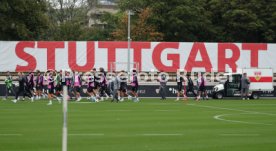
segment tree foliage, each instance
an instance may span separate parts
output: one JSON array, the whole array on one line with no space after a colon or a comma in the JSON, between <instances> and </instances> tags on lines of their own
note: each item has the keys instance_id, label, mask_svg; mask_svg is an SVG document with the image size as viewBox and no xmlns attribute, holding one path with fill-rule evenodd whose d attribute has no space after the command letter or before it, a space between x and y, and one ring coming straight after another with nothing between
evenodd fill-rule
<instances>
[{"instance_id":1,"label":"tree foliage","mask_svg":"<svg viewBox=\"0 0 276 151\"><path fill-rule=\"evenodd\" d=\"M276 42L276 23L275 19L276 13L276 1L270 0L246 0L248 1L240 0L169 0L171 1L163 0L156 1L154 0L121 0L120 5L122 10L126 10L130 9L136 12L139 12L147 7L151 8L153 12L150 18L151 22L149 23L157 26L159 32L164 33L164 41L198 41L240 42Z\"/></svg>"},{"instance_id":2,"label":"tree foliage","mask_svg":"<svg viewBox=\"0 0 276 151\"><path fill-rule=\"evenodd\" d=\"M93 27L88 27L88 20L95 16L89 16L89 11L99 8L99 0L4 0L0 0L0 36L1 40L127 40L127 16L126 11L130 10L134 13L131 17L131 37L133 41L195 41L218 42L276 42L276 0L168 0L112 0L118 3L119 12L115 14L105 13L99 16L96 14L96 20L100 20L104 24L104 28L95 26Z\"/></svg>"},{"instance_id":3,"label":"tree foliage","mask_svg":"<svg viewBox=\"0 0 276 151\"><path fill-rule=\"evenodd\" d=\"M131 25L131 39L134 41L161 41L163 38L163 34L157 31L157 28L152 24L148 24L152 12L150 8L145 8L138 14L137 18ZM114 40L127 40L128 32L128 17L127 13L123 13L123 14L119 19L117 28L111 33L112 36Z\"/></svg>"},{"instance_id":4,"label":"tree foliage","mask_svg":"<svg viewBox=\"0 0 276 151\"><path fill-rule=\"evenodd\" d=\"M244 1L238 0L231 0L226 1L214 0L209 0L207 7L212 13L212 21L214 25L217 29L217 37L224 41L253 42L275 42L276 40L275 16L276 8L276 1L268 0L261 0L263 1L255 0ZM218 38L214 40L219 40Z\"/></svg>"},{"instance_id":5,"label":"tree foliage","mask_svg":"<svg viewBox=\"0 0 276 151\"><path fill-rule=\"evenodd\" d=\"M1 40L32 40L43 39L44 34L47 30L49 26L49 20L47 16L46 15L47 7L46 9L46 4L44 1L40 0L1 0L0 5L0 36Z\"/></svg>"}]
</instances>

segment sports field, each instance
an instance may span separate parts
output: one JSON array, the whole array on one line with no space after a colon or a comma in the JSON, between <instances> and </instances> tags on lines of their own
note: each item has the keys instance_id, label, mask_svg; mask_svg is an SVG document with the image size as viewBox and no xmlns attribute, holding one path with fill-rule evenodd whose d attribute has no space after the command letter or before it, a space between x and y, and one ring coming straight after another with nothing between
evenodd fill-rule
<instances>
[{"instance_id":1,"label":"sports field","mask_svg":"<svg viewBox=\"0 0 276 151\"><path fill-rule=\"evenodd\" d=\"M117 103L103 102L96 103L84 102L77 103L73 102L69 102L68 145L68 151L178 151L271 151L275 151L276 147L276 100L259 100L255 101L227 100L222 101L214 100L196 102L192 100L185 103L181 101L175 102L172 98L165 101L157 99L141 99L141 102L135 103L129 101ZM29 101L20 101L16 104L10 101L0 101L0 151L61 151L62 123L62 105L56 102L51 106L46 106L47 100L32 103Z\"/></svg>"}]
</instances>

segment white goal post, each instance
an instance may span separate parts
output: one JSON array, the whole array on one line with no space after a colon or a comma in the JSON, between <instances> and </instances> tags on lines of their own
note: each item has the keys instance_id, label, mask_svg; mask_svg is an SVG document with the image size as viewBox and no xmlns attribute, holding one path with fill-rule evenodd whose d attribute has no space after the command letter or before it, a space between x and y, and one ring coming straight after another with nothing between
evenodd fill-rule
<instances>
[{"instance_id":1,"label":"white goal post","mask_svg":"<svg viewBox=\"0 0 276 151\"><path fill-rule=\"evenodd\" d=\"M68 109L68 103L67 98L68 94L68 90L66 86L63 86L63 102L62 100L63 104L63 121L62 136L62 151L67 151L68 137L68 113L67 115Z\"/></svg>"},{"instance_id":2,"label":"white goal post","mask_svg":"<svg viewBox=\"0 0 276 151\"><path fill-rule=\"evenodd\" d=\"M128 62L112 62L109 64L110 68L110 72L114 72L114 71L116 72L124 70L124 71L128 73L132 71L134 68L138 73L139 69L139 63L137 62L130 62L129 65L130 68L128 70Z\"/></svg>"}]
</instances>

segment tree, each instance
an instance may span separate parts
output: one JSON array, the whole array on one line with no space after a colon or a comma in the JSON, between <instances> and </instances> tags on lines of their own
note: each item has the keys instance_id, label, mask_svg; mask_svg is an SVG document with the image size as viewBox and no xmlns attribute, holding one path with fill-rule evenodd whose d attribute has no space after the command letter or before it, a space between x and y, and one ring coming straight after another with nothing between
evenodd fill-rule
<instances>
[{"instance_id":1,"label":"tree","mask_svg":"<svg viewBox=\"0 0 276 151\"><path fill-rule=\"evenodd\" d=\"M151 17L153 22L158 25L158 30L164 34L164 40L167 41L209 41L212 37L214 32L212 23L210 19L211 15L204 7L206 2L203 0L173 0L169 1L161 0L157 3L153 3L152 6L155 15Z\"/></svg>"},{"instance_id":2,"label":"tree","mask_svg":"<svg viewBox=\"0 0 276 151\"><path fill-rule=\"evenodd\" d=\"M0 11L0 25L1 23L0 31L0 36L1 40L36 40L43 39L43 36L49 26L49 21L46 15L46 4L44 1L40 0L26 0L22 1L14 0L1 0Z\"/></svg>"},{"instance_id":3,"label":"tree","mask_svg":"<svg viewBox=\"0 0 276 151\"><path fill-rule=\"evenodd\" d=\"M79 39L85 31L84 32L84 27L87 25L88 19L87 13L89 9L89 5L88 0L47 0L48 8L47 14L50 20L50 25L51 25L45 38L48 40L79 40Z\"/></svg>"},{"instance_id":4,"label":"tree","mask_svg":"<svg viewBox=\"0 0 276 151\"><path fill-rule=\"evenodd\" d=\"M125 11L130 10L136 14L137 14L141 13L144 9L150 6L150 0L120 0L118 3L119 7L121 11ZM158 1L155 2L158 3Z\"/></svg>"},{"instance_id":5,"label":"tree","mask_svg":"<svg viewBox=\"0 0 276 151\"><path fill-rule=\"evenodd\" d=\"M171 1L163 0L156 1L154 0L123 0L119 3L123 10L130 9L137 12L141 12L143 10L147 7L149 7L153 13L148 16L148 20L147 25L150 25L156 27L156 30L164 35L163 40L168 41L204 41L210 39L213 34L214 30L213 30L210 16L211 14L205 10L204 5L205 7L206 0L169 0Z\"/></svg>"},{"instance_id":6,"label":"tree","mask_svg":"<svg viewBox=\"0 0 276 151\"><path fill-rule=\"evenodd\" d=\"M150 15L148 25L153 25L157 27L157 31L163 33L164 37L163 41L192 41L221 42L276 42L276 2L272 0L246 0L248 1L240 0L169 0L171 1L163 0L156 1L154 0L121 0L119 5L122 10L131 10L139 13L147 7L151 8L153 13Z\"/></svg>"},{"instance_id":7,"label":"tree","mask_svg":"<svg viewBox=\"0 0 276 151\"><path fill-rule=\"evenodd\" d=\"M133 26L132 35L133 35L132 38L134 40L141 41L159 41L163 40L163 34L157 31L157 27L153 24L151 24L149 23L150 17L152 13L151 9L149 8L145 8L147 9L142 10L140 14L138 14L138 19L134 27Z\"/></svg>"},{"instance_id":8,"label":"tree","mask_svg":"<svg viewBox=\"0 0 276 151\"><path fill-rule=\"evenodd\" d=\"M91 7L95 4L90 1L96 1L94 0L47 0L48 8L48 14L51 19L53 22L62 23L69 21L79 21L84 19L87 17L87 13L89 9L89 5Z\"/></svg>"},{"instance_id":9,"label":"tree","mask_svg":"<svg viewBox=\"0 0 276 151\"><path fill-rule=\"evenodd\" d=\"M210 0L208 4L209 9L213 13L212 18L212 23L216 26L217 32L217 37L221 38L215 40L219 40L226 41L233 42L231 41L238 42L275 42L275 26L272 24L275 23L275 19L273 22L273 12L275 15L276 9L275 11L276 6L275 2L269 0L265 0L261 1L255 0L242 1L238 0L225 1L215 0Z\"/></svg>"},{"instance_id":10,"label":"tree","mask_svg":"<svg viewBox=\"0 0 276 151\"><path fill-rule=\"evenodd\" d=\"M159 41L163 39L163 34L157 31L157 29L154 24L149 24L149 18L152 12L150 8L146 8L143 10L138 14L137 19L135 19L136 17L132 17L133 19L131 26L131 39L134 41ZM119 19L117 28L111 33L111 35L114 39L115 40L127 40L128 26L128 17L127 13L123 13L121 17Z\"/></svg>"},{"instance_id":11,"label":"tree","mask_svg":"<svg viewBox=\"0 0 276 151\"><path fill-rule=\"evenodd\" d=\"M106 13L102 15L90 13L97 22L105 23L104 28L88 27L88 22L91 17L88 12L98 7L98 0L15 0L0 0L1 3L0 8L0 36L2 40L127 40L127 15L125 11L130 10L135 14L131 17L131 38L135 41L184 41L217 42L276 42L276 0L180 0L111 0L119 3L119 12L115 14L110 14Z\"/></svg>"}]
</instances>

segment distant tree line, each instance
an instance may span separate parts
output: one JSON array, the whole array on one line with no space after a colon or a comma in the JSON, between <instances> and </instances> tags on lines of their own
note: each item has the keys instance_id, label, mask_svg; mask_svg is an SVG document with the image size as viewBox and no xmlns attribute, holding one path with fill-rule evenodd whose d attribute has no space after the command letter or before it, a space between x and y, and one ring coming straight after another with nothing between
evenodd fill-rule
<instances>
[{"instance_id":1,"label":"distant tree line","mask_svg":"<svg viewBox=\"0 0 276 151\"><path fill-rule=\"evenodd\" d=\"M192 42L196 41L201 42L263 42L276 43L276 0L114 0L118 5L118 12L114 14L106 13L99 16L89 16L88 12L98 7L97 0L0 0L0 40L59 40L63 41L68 40L107 40L111 41L120 40L127 40L127 10L131 10L132 14L131 19L131 37L133 41L171 41ZM97 26L88 27L88 19L95 18L105 24L104 28Z\"/></svg>"}]
</instances>

